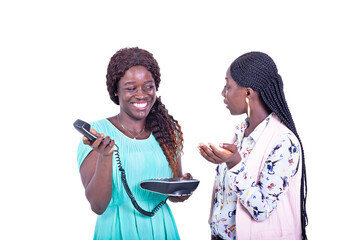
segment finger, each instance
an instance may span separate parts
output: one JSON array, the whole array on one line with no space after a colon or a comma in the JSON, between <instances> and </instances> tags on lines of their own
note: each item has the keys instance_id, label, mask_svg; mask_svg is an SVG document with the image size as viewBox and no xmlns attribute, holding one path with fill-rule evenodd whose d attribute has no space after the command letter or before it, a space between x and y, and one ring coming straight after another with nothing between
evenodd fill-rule
<instances>
[{"instance_id":1,"label":"finger","mask_svg":"<svg viewBox=\"0 0 360 240\"><path fill-rule=\"evenodd\" d=\"M198 147L200 154L208 156L207 155L205 151L205 147L206 149L207 147L205 144L201 143L198 145Z\"/></svg>"},{"instance_id":2,"label":"finger","mask_svg":"<svg viewBox=\"0 0 360 240\"><path fill-rule=\"evenodd\" d=\"M94 149L98 149L100 144L101 144L101 143L103 139L102 137L98 136L98 137L95 141L91 142L91 145L90 146Z\"/></svg>"},{"instance_id":3,"label":"finger","mask_svg":"<svg viewBox=\"0 0 360 240\"><path fill-rule=\"evenodd\" d=\"M83 136L83 143L90 146L94 143L90 140L90 139L85 136ZM102 134L96 133L98 132L94 129L90 129L90 132L97 136L99 139L99 137L103 138L105 136Z\"/></svg>"},{"instance_id":4,"label":"finger","mask_svg":"<svg viewBox=\"0 0 360 240\"><path fill-rule=\"evenodd\" d=\"M214 144L210 143L209 142L209 147L214 154L215 155L218 157L222 157L221 151L217 148L216 148Z\"/></svg>"},{"instance_id":5,"label":"finger","mask_svg":"<svg viewBox=\"0 0 360 240\"><path fill-rule=\"evenodd\" d=\"M208 161L212 163L216 164L216 161L210 157L202 150L200 150L200 154Z\"/></svg>"},{"instance_id":6,"label":"finger","mask_svg":"<svg viewBox=\"0 0 360 240\"><path fill-rule=\"evenodd\" d=\"M106 136L108 137L102 138L102 139L98 147L98 150L102 152L103 150L104 152L104 150L110 142L111 141L110 137Z\"/></svg>"},{"instance_id":7,"label":"finger","mask_svg":"<svg viewBox=\"0 0 360 240\"><path fill-rule=\"evenodd\" d=\"M114 147L115 143L114 140L111 140L110 142L104 150L106 152L108 152L104 155L112 155L114 151Z\"/></svg>"},{"instance_id":8,"label":"finger","mask_svg":"<svg viewBox=\"0 0 360 240\"><path fill-rule=\"evenodd\" d=\"M192 175L190 173L186 173L182 175L182 178L187 179L193 179Z\"/></svg>"},{"instance_id":9,"label":"finger","mask_svg":"<svg viewBox=\"0 0 360 240\"><path fill-rule=\"evenodd\" d=\"M206 146L203 146L201 149L204 151L209 158L214 159L212 160L216 162L214 163L221 163L223 162L222 159L215 155L212 149Z\"/></svg>"},{"instance_id":10,"label":"finger","mask_svg":"<svg viewBox=\"0 0 360 240\"><path fill-rule=\"evenodd\" d=\"M177 197L178 201L179 202L183 202L188 199L191 195L186 195L188 196L181 196Z\"/></svg>"},{"instance_id":11,"label":"finger","mask_svg":"<svg viewBox=\"0 0 360 240\"><path fill-rule=\"evenodd\" d=\"M103 133L99 133L94 129L90 129L91 132L97 136L97 137L102 139L106 137L105 136Z\"/></svg>"},{"instance_id":12,"label":"finger","mask_svg":"<svg viewBox=\"0 0 360 240\"><path fill-rule=\"evenodd\" d=\"M173 197L169 197L170 201L175 203L179 202L179 201L178 197L172 196Z\"/></svg>"},{"instance_id":13,"label":"finger","mask_svg":"<svg viewBox=\"0 0 360 240\"><path fill-rule=\"evenodd\" d=\"M108 136L106 137L105 137L99 146L98 151L104 154L105 155L112 155L113 151L114 153L114 148L113 148L115 144L114 140L111 140L109 136Z\"/></svg>"},{"instance_id":14,"label":"finger","mask_svg":"<svg viewBox=\"0 0 360 240\"><path fill-rule=\"evenodd\" d=\"M213 155L218 159L223 162L224 160L227 156L227 152L224 152L224 150L221 150L215 147L215 145L211 143L209 143L209 146Z\"/></svg>"},{"instance_id":15,"label":"finger","mask_svg":"<svg viewBox=\"0 0 360 240\"><path fill-rule=\"evenodd\" d=\"M83 136L83 143L86 145L90 145L93 143L85 136Z\"/></svg>"},{"instance_id":16,"label":"finger","mask_svg":"<svg viewBox=\"0 0 360 240\"><path fill-rule=\"evenodd\" d=\"M188 199L191 195L192 194L185 196L174 196L168 198L173 202L183 202Z\"/></svg>"},{"instance_id":17,"label":"finger","mask_svg":"<svg viewBox=\"0 0 360 240\"><path fill-rule=\"evenodd\" d=\"M97 131L96 130L91 128L90 131L91 132L96 135L97 133Z\"/></svg>"},{"instance_id":18,"label":"finger","mask_svg":"<svg viewBox=\"0 0 360 240\"><path fill-rule=\"evenodd\" d=\"M200 149L207 153L211 153L212 151L212 149L208 146L204 144L203 144L199 146L199 150Z\"/></svg>"},{"instance_id":19,"label":"finger","mask_svg":"<svg viewBox=\"0 0 360 240\"><path fill-rule=\"evenodd\" d=\"M210 143L207 144L209 144L209 148L213 151L211 152L218 153L222 153L223 150L222 149L218 149L214 144Z\"/></svg>"},{"instance_id":20,"label":"finger","mask_svg":"<svg viewBox=\"0 0 360 240\"><path fill-rule=\"evenodd\" d=\"M222 159L226 159L233 153L228 150L223 148L221 149L216 148L213 144L209 144L209 145L211 149L215 156L216 155L218 158Z\"/></svg>"},{"instance_id":21,"label":"finger","mask_svg":"<svg viewBox=\"0 0 360 240\"><path fill-rule=\"evenodd\" d=\"M223 143L222 144L221 142L220 147L229 151L233 153L237 151L237 146L233 144Z\"/></svg>"},{"instance_id":22,"label":"finger","mask_svg":"<svg viewBox=\"0 0 360 240\"><path fill-rule=\"evenodd\" d=\"M199 147L199 153L208 161L216 164L216 161L209 156L204 150L203 147Z\"/></svg>"}]
</instances>

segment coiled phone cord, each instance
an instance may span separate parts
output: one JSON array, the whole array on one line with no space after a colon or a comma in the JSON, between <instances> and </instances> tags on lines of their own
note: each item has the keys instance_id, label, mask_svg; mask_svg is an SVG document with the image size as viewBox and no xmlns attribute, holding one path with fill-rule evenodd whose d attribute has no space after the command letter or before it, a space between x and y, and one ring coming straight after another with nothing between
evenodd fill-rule
<instances>
[{"instance_id":1,"label":"coiled phone cord","mask_svg":"<svg viewBox=\"0 0 360 240\"><path fill-rule=\"evenodd\" d=\"M124 186L125 190L131 201L133 205L138 211L144 215L151 217L154 216L157 211L160 210L161 207L165 205L168 198L167 198L163 201L162 201L150 212L145 210L139 206L134 197L128 185L126 178L126 174L124 169L122 166L120 159L119 150L119 148L116 144L114 145L116 149L114 149L116 160L118 164L118 168L121 173L121 177L123 186Z\"/></svg>"}]
</instances>

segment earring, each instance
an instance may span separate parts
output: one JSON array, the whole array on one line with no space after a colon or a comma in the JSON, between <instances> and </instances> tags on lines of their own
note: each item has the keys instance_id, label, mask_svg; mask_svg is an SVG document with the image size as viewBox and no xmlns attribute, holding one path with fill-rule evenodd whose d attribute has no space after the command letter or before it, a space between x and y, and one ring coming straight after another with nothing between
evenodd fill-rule
<instances>
[{"instance_id":1,"label":"earring","mask_svg":"<svg viewBox=\"0 0 360 240\"><path fill-rule=\"evenodd\" d=\"M248 97L247 96L245 100L247 104L247 115L249 119L250 117L250 106Z\"/></svg>"}]
</instances>

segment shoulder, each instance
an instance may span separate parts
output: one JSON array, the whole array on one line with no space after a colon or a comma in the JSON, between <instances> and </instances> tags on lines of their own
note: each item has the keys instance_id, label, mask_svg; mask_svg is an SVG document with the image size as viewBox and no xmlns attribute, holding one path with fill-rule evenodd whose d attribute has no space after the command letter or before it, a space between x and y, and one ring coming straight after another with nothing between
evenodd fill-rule
<instances>
[{"instance_id":1,"label":"shoulder","mask_svg":"<svg viewBox=\"0 0 360 240\"><path fill-rule=\"evenodd\" d=\"M288 133L281 133L277 138L270 153L269 152L269 157L275 159L289 159L291 158L293 162L297 162L299 158L301 155L301 146L299 141L297 137L291 132L286 132Z\"/></svg>"},{"instance_id":2,"label":"shoulder","mask_svg":"<svg viewBox=\"0 0 360 240\"><path fill-rule=\"evenodd\" d=\"M97 120L90 123L91 126L105 126L110 124L109 119L108 121L105 117L104 119Z\"/></svg>"},{"instance_id":3,"label":"shoulder","mask_svg":"<svg viewBox=\"0 0 360 240\"><path fill-rule=\"evenodd\" d=\"M299 149L300 145L300 142L296 135L286 126L284 125L276 115L273 115L274 120L278 122L278 126L277 131L278 131L276 140L275 141L275 146L279 144L282 145L292 146L293 145L298 147Z\"/></svg>"},{"instance_id":4,"label":"shoulder","mask_svg":"<svg viewBox=\"0 0 360 240\"><path fill-rule=\"evenodd\" d=\"M90 123L91 127L92 128L96 130L96 131L101 133L105 133L107 132L110 127L111 129L111 124L108 120L104 118L104 119L97 120Z\"/></svg>"},{"instance_id":5,"label":"shoulder","mask_svg":"<svg viewBox=\"0 0 360 240\"><path fill-rule=\"evenodd\" d=\"M277 139L277 142L285 142L292 143L297 145L301 144L300 143L298 139L295 135L296 134L292 133L289 129L289 132L284 132L279 135Z\"/></svg>"}]
</instances>

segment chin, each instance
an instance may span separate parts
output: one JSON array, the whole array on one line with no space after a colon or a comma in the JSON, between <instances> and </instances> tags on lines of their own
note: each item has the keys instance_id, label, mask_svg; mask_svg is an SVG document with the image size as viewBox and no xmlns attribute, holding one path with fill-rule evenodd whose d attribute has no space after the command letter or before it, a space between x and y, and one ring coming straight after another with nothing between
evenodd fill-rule
<instances>
[{"instance_id":1,"label":"chin","mask_svg":"<svg viewBox=\"0 0 360 240\"><path fill-rule=\"evenodd\" d=\"M229 109L231 115L240 115L244 113L240 112L239 112Z\"/></svg>"},{"instance_id":2,"label":"chin","mask_svg":"<svg viewBox=\"0 0 360 240\"><path fill-rule=\"evenodd\" d=\"M232 109L228 109L231 115L236 115L236 114Z\"/></svg>"},{"instance_id":3,"label":"chin","mask_svg":"<svg viewBox=\"0 0 360 240\"><path fill-rule=\"evenodd\" d=\"M142 112L133 114L133 117L138 120L146 119L146 118L149 114L150 111L145 111L147 112Z\"/></svg>"}]
</instances>

